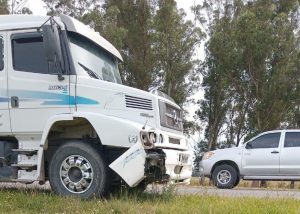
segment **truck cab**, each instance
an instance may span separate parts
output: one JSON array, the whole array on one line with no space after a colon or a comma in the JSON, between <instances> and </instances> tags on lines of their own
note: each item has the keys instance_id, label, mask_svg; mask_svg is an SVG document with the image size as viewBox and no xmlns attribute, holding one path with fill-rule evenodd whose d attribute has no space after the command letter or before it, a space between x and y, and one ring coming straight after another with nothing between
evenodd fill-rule
<instances>
[{"instance_id":1,"label":"truck cab","mask_svg":"<svg viewBox=\"0 0 300 214\"><path fill-rule=\"evenodd\" d=\"M135 187L153 182L159 182L190 183L192 160L183 131L182 110L174 101L163 93L158 91L148 92L123 85L117 65L124 60L117 49L100 35L84 24L68 16L62 15L55 17L23 15L5 15L0 17L0 154L0 181L6 181L30 183L36 181L43 183L48 181L55 192L62 195L76 195L86 198L107 193L110 189L123 183L130 187Z\"/></svg>"},{"instance_id":2,"label":"truck cab","mask_svg":"<svg viewBox=\"0 0 300 214\"><path fill-rule=\"evenodd\" d=\"M300 148L300 129L290 129L288 130L275 130L262 133L237 147L212 151L205 153L202 160L200 163L200 174L211 178L216 186L220 188L233 188L238 184L240 179L249 180L300 180L300 160L299 156Z\"/></svg>"}]
</instances>

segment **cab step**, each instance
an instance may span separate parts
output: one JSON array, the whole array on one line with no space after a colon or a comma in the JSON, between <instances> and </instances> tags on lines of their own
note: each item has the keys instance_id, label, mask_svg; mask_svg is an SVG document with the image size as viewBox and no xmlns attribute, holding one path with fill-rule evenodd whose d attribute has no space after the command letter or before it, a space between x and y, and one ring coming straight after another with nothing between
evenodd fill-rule
<instances>
[{"instance_id":1,"label":"cab step","mask_svg":"<svg viewBox=\"0 0 300 214\"><path fill-rule=\"evenodd\" d=\"M24 170L18 170L18 177L19 178L10 180L14 182L31 183L35 181L36 173L37 175L37 170L28 171Z\"/></svg>"},{"instance_id":2,"label":"cab step","mask_svg":"<svg viewBox=\"0 0 300 214\"><path fill-rule=\"evenodd\" d=\"M34 149L12 149L12 151L17 153L20 154L32 155L37 154L38 150Z\"/></svg>"},{"instance_id":3,"label":"cab step","mask_svg":"<svg viewBox=\"0 0 300 214\"><path fill-rule=\"evenodd\" d=\"M36 164L24 163L26 164L22 163L17 163L19 164L13 164L10 166L17 167L24 169L30 169L38 166Z\"/></svg>"}]
</instances>

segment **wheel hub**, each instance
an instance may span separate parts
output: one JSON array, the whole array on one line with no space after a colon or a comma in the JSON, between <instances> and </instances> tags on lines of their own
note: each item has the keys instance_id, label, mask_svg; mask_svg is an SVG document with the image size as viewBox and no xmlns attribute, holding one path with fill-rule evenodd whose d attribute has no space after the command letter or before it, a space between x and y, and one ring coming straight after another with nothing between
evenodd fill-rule
<instances>
[{"instance_id":1,"label":"wheel hub","mask_svg":"<svg viewBox=\"0 0 300 214\"><path fill-rule=\"evenodd\" d=\"M74 182L79 182L82 178L82 170L81 172L80 168L76 167L71 167L69 171L68 170L68 175L71 181Z\"/></svg>"},{"instance_id":2,"label":"wheel hub","mask_svg":"<svg viewBox=\"0 0 300 214\"><path fill-rule=\"evenodd\" d=\"M222 170L217 174L217 178L218 182L224 185L224 184L228 184L231 179L231 173L227 170Z\"/></svg>"},{"instance_id":3,"label":"wheel hub","mask_svg":"<svg viewBox=\"0 0 300 214\"><path fill-rule=\"evenodd\" d=\"M72 155L68 157L62 162L60 169L60 178L62 183L67 190L73 193L82 193L88 190L90 187L92 183L93 179L93 170L91 165L89 161L85 158L79 155Z\"/></svg>"}]
</instances>

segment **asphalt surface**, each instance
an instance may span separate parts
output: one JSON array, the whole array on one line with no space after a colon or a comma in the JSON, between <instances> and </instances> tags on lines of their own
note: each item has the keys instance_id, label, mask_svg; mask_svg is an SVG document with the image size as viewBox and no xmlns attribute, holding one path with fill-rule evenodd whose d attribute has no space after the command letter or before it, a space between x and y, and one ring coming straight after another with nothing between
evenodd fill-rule
<instances>
[{"instance_id":1,"label":"asphalt surface","mask_svg":"<svg viewBox=\"0 0 300 214\"><path fill-rule=\"evenodd\" d=\"M288 190L260 189L246 188L224 189L218 189L214 187L187 186L179 186L181 185L175 187L176 193L180 195L198 195L203 196L208 195L226 197L245 197L268 198L293 198L300 199L300 190ZM30 184L10 183L0 183L0 190L5 188L6 189L30 189L47 190L51 190L49 183L47 183L44 185L40 185L37 183ZM155 191L161 191L162 187L160 186L153 186L149 185L147 189L148 192Z\"/></svg>"},{"instance_id":2,"label":"asphalt surface","mask_svg":"<svg viewBox=\"0 0 300 214\"><path fill-rule=\"evenodd\" d=\"M212 187L208 187L186 186L179 186L175 189L177 189L178 194L182 194L185 195L189 194L196 195L214 195L225 197L246 197L267 198L295 198L300 199L300 191L298 190L285 190L263 189L238 188L230 189L219 189Z\"/></svg>"}]
</instances>

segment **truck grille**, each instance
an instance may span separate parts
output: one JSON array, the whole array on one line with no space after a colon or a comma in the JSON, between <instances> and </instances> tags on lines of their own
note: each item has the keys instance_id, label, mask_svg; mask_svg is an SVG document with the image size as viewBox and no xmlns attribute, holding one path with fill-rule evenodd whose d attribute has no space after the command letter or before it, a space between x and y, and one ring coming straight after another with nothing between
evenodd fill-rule
<instances>
[{"instance_id":1,"label":"truck grille","mask_svg":"<svg viewBox=\"0 0 300 214\"><path fill-rule=\"evenodd\" d=\"M161 126L180 131L183 131L183 126L182 111L176 107L166 103L162 102L160 102L159 105L160 110L160 114Z\"/></svg>"},{"instance_id":2,"label":"truck grille","mask_svg":"<svg viewBox=\"0 0 300 214\"><path fill-rule=\"evenodd\" d=\"M152 101L153 100L138 97L126 95L125 96L126 107L129 108L141 109L148 110L153 110Z\"/></svg>"},{"instance_id":3,"label":"truck grille","mask_svg":"<svg viewBox=\"0 0 300 214\"><path fill-rule=\"evenodd\" d=\"M174 144L180 145L180 139L171 138L171 136L169 139L169 143Z\"/></svg>"}]
</instances>

